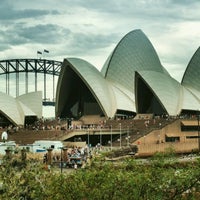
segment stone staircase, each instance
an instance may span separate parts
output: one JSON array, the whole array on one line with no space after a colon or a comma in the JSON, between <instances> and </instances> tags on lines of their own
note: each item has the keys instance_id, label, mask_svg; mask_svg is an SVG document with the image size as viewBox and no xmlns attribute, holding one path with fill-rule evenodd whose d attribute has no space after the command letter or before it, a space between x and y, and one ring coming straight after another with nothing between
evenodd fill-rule
<instances>
[{"instance_id":1,"label":"stone staircase","mask_svg":"<svg viewBox=\"0 0 200 200\"><path fill-rule=\"evenodd\" d=\"M120 125L121 127L122 132L126 132L127 134L122 135L122 139L121 144L122 146L126 146L128 142L127 140L127 136L129 136L129 143L132 143L142 137L148 134L152 131L156 129L159 129L174 121L174 119L172 120L167 120L163 118L159 118L155 120L153 119L147 119L149 120L143 119L138 119L120 120L116 121L116 120L109 121L107 122L107 126L112 126L112 127L120 129ZM119 142L118 140L120 136L118 136L113 142L113 146L119 146ZM148 125L145 124L149 123L148 124Z\"/></svg>"},{"instance_id":2,"label":"stone staircase","mask_svg":"<svg viewBox=\"0 0 200 200\"><path fill-rule=\"evenodd\" d=\"M22 145L31 144L35 142L37 140L56 140L57 137L59 137L59 135L63 134L63 131L58 130L54 131L48 130L31 130L21 129L20 131L8 133L8 140L11 141L15 141L16 143L17 144Z\"/></svg>"}]
</instances>

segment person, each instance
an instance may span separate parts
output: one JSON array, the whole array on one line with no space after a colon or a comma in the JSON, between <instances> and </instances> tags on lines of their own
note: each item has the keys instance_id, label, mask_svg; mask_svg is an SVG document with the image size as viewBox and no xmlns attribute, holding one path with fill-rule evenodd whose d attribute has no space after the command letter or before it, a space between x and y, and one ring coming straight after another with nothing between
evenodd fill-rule
<instances>
[{"instance_id":1,"label":"person","mask_svg":"<svg viewBox=\"0 0 200 200\"><path fill-rule=\"evenodd\" d=\"M77 164L75 162L74 167L74 169L77 170Z\"/></svg>"},{"instance_id":2,"label":"person","mask_svg":"<svg viewBox=\"0 0 200 200\"><path fill-rule=\"evenodd\" d=\"M47 153L45 153L43 157L43 163L45 163L46 165L47 161Z\"/></svg>"},{"instance_id":3,"label":"person","mask_svg":"<svg viewBox=\"0 0 200 200\"><path fill-rule=\"evenodd\" d=\"M1 138L2 136L2 141L5 143L7 141L8 137L8 135L6 131L3 132Z\"/></svg>"},{"instance_id":4,"label":"person","mask_svg":"<svg viewBox=\"0 0 200 200\"><path fill-rule=\"evenodd\" d=\"M47 165L47 168L50 173L51 170L51 165Z\"/></svg>"}]
</instances>

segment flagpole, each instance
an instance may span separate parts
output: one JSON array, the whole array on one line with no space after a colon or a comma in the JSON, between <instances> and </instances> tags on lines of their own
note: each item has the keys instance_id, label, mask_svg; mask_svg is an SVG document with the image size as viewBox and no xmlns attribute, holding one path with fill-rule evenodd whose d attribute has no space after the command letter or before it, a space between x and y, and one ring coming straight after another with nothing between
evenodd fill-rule
<instances>
[{"instance_id":1,"label":"flagpole","mask_svg":"<svg viewBox=\"0 0 200 200\"><path fill-rule=\"evenodd\" d=\"M42 52L41 51L37 51L37 58L38 60L38 55L41 54L42 56ZM41 59L41 58L40 57L40 59Z\"/></svg>"},{"instance_id":2,"label":"flagpole","mask_svg":"<svg viewBox=\"0 0 200 200\"><path fill-rule=\"evenodd\" d=\"M44 55L48 53L49 53L49 51L45 49L44 49L43 53ZM45 57L44 58L45 60Z\"/></svg>"}]
</instances>

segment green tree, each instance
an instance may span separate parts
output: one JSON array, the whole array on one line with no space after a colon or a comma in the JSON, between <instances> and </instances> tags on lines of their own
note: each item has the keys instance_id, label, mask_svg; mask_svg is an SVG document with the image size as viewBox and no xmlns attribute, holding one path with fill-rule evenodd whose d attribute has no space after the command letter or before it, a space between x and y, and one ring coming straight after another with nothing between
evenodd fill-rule
<instances>
[{"instance_id":1,"label":"green tree","mask_svg":"<svg viewBox=\"0 0 200 200\"><path fill-rule=\"evenodd\" d=\"M75 170L67 174L65 169L61 175L59 168L52 168L51 173L43 168L45 167L37 161L27 161L26 165L20 166L20 159L16 163L16 159L5 160L1 168L0 175L0 179L3 185L0 195L0 199L10 200L13 199L46 200L58 200L62 199L71 200L75 199L88 200L108 200L159 200L200 199L200 160L198 159L188 162L180 162L174 154L170 151L162 154L158 154L154 157L150 159L144 160L129 158L122 161L114 162L106 162L102 157L94 159L91 164L91 165L83 169Z\"/></svg>"}]
</instances>

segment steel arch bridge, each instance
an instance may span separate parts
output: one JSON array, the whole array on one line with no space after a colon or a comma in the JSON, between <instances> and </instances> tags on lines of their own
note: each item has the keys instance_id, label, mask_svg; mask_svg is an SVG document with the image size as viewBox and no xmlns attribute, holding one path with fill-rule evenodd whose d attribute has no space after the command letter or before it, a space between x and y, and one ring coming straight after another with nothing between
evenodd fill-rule
<instances>
[{"instance_id":1,"label":"steel arch bridge","mask_svg":"<svg viewBox=\"0 0 200 200\"><path fill-rule=\"evenodd\" d=\"M23 80L25 88L25 93L26 95L29 91L29 83L30 73L34 73L34 90L38 92L38 73L43 74L43 105L55 105L55 91L56 83L55 79L56 75L58 77L60 73L62 62L53 60L39 59L11 59L7 60L0 60L0 77L4 76L5 82L5 89L4 93L10 95L10 93L11 79L13 81L13 77L11 78L11 73L12 74L14 74L15 78L15 85L16 89L15 94L16 95L12 94L14 96L19 96L20 82L20 73L24 73L24 79L26 80ZM53 97L51 101L47 96L47 75L52 75L53 79L51 89L52 94L53 92ZM2 77L0 80L3 81ZM48 87L49 89L49 84ZM1 91L1 86L0 89Z\"/></svg>"}]
</instances>

